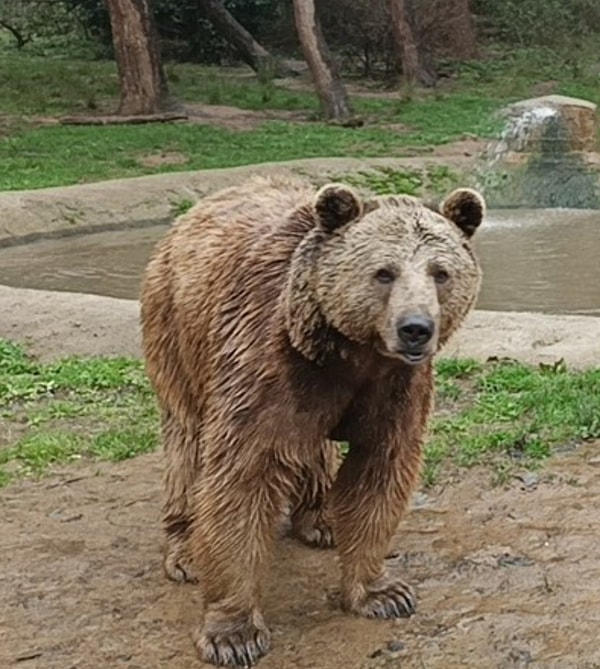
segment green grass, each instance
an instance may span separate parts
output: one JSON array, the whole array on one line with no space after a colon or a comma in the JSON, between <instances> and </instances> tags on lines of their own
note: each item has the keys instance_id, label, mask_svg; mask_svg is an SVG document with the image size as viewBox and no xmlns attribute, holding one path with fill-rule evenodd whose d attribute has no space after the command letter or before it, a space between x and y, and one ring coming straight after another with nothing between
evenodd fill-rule
<instances>
[{"instance_id":1,"label":"green grass","mask_svg":"<svg viewBox=\"0 0 600 669\"><path fill-rule=\"evenodd\" d=\"M156 405L140 361L120 358L105 359L97 358L84 359L70 358L54 363L41 363L27 356L22 348L8 341L0 340L0 417L4 431L0 438L0 486L25 475L43 474L50 466L87 458L117 461L149 451L156 447L158 435Z\"/></svg>"},{"instance_id":2,"label":"green grass","mask_svg":"<svg viewBox=\"0 0 600 669\"><path fill-rule=\"evenodd\" d=\"M469 134L485 137L493 136L500 127L494 113L507 102L532 95L534 85L540 81L555 80L555 92L583 97L600 103L600 81L590 66L594 50L582 50L576 68L573 57L539 49L497 53L494 59L452 65L455 77L432 91L414 91L402 98L354 96L355 110L366 119L365 127L354 129L335 127L319 122L270 121L253 130L238 131L202 125L179 124L144 126L83 127L39 126L39 119L63 114L116 109L119 84L114 63L100 60L77 60L49 55L43 57L4 48L0 60L0 190L38 188L180 170L214 168L311 157L340 156L372 157L401 155L416 147L425 150ZM286 90L270 82L262 83L248 71L206 67L189 64L167 64L166 68L172 90L183 102L231 105L246 109L294 110L305 113L307 119L318 117L318 104L312 92ZM167 151L180 153L186 160L178 164L148 166L139 161L145 157ZM388 124L402 125L392 130Z\"/></svg>"},{"instance_id":3,"label":"green grass","mask_svg":"<svg viewBox=\"0 0 600 669\"><path fill-rule=\"evenodd\" d=\"M4 430L0 437L0 487L23 476L42 475L51 467L84 459L118 461L154 450L158 443L158 419L155 401L140 361L116 358L72 358L53 363L42 363L27 356L22 347L0 339L0 418ZM562 365L533 367L510 361L482 363L462 360L440 360L437 365L437 406L425 455L424 484L432 485L444 468L489 464L496 472L505 474L515 467L534 467L559 447L600 438L600 369L583 372L571 372Z\"/></svg>"},{"instance_id":4,"label":"green grass","mask_svg":"<svg viewBox=\"0 0 600 669\"><path fill-rule=\"evenodd\" d=\"M444 462L450 457L458 466L469 466L485 462L494 464L500 472L506 472L509 463L529 466L551 454L556 447L573 445L587 440L600 438L600 368L578 373L570 371L561 363L550 366L533 367L512 361L498 361L482 365L473 361L450 361L438 362L438 409L433 422L425 459L425 483L433 482Z\"/></svg>"},{"instance_id":5,"label":"green grass","mask_svg":"<svg viewBox=\"0 0 600 669\"><path fill-rule=\"evenodd\" d=\"M348 129L315 122L298 124L272 120L254 130L236 131L205 125L178 124L96 127L54 126L29 129L0 140L0 190L26 189L62 185L172 171L216 168L313 157L348 156L392 156L405 154L408 146L429 146L461 137L465 126L485 134L489 119L467 100L458 97L446 111L447 117L444 124L438 115L440 103L432 99L413 103L421 107L413 132L409 135L395 133L375 125L357 129ZM140 162L145 156L166 152L179 152L188 162L149 167Z\"/></svg>"},{"instance_id":6,"label":"green grass","mask_svg":"<svg viewBox=\"0 0 600 669\"><path fill-rule=\"evenodd\" d=\"M0 114L17 115L55 115L67 113L88 113L98 108L108 112L118 102L119 84L115 63L108 60L76 59L54 55L42 56L0 48L0 84L3 94L0 98ZM165 69L171 91L182 101L219 105L227 105L253 110L269 109L318 111L318 103L313 93L291 91L268 84L262 84L245 69L230 69L182 63L166 63Z\"/></svg>"},{"instance_id":7,"label":"green grass","mask_svg":"<svg viewBox=\"0 0 600 669\"><path fill-rule=\"evenodd\" d=\"M460 184L461 176L446 166L439 165L425 167L420 169L380 167L338 176L339 180L360 188L364 188L377 195L390 195L401 193L417 196L430 195L445 195Z\"/></svg>"}]
</instances>

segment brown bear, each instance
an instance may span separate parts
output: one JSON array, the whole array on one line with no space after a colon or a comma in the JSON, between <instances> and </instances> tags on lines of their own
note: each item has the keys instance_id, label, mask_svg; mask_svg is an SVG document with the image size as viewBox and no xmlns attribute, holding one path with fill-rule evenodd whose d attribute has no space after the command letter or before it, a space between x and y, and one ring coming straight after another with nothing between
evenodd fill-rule
<instances>
[{"instance_id":1,"label":"brown bear","mask_svg":"<svg viewBox=\"0 0 600 669\"><path fill-rule=\"evenodd\" d=\"M336 544L341 564L341 601L345 610L376 619L409 616L416 610L413 589L385 565L384 558L419 474L422 445L432 402L432 357L460 325L477 298L481 272L469 240L484 218L485 200L471 189L454 190L436 211L415 198L401 195L362 200L348 185L330 184L318 190L301 180L256 178L205 198L178 220L158 245L147 267L142 290L143 343L148 373L159 398L166 464L164 518L167 543L165 574L178 581L199 579L204 605L203 621L194 638L201 659L219 665L252 665L269 650L270 638L260 608L259 584L286 508L290 508L291 528L297 537L320 548ZM349 450L338 470L337 444L348 441Z\"/></svg>"}]
</instances>

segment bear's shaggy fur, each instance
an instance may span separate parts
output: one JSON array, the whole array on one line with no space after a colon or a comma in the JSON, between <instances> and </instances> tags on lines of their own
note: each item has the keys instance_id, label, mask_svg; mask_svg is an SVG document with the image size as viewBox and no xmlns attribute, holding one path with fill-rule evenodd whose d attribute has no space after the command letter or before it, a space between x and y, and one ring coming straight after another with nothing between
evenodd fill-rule
<instances>
[{"instance_id":1,"label":"bear's shaggy fur","mask_svg":"<svg viewBox=\"0 0 600 669\"><path fill-rule=\"evenodd\" d=\"M460 325L476 300L481 272L468 240L483 219L485 204L479 194L466 188L453 191L437 212L410 196L392 196L363 201L350 187L332 183L318 191L301 180L257 178L203 199L177 222L158 245L147 267L142 292L143 343L148 371L162 409L162 438L166 455L164 519L167 541L165 572L174 580L199 580L206 611L194 641L202 659L220 665L250 665L269 650L269 634L260 611L259 586L283 512L290 507L292 531L303 541L323 548L336 544L342 571L341 600L345 609L368 617L389 618L411 615L416 608L412 588L385 567L384 558L418 476L423 440L432 400L432 356ZM349 441L350 449L339 469L337 441Z\"/></svg>"}]
</instances>

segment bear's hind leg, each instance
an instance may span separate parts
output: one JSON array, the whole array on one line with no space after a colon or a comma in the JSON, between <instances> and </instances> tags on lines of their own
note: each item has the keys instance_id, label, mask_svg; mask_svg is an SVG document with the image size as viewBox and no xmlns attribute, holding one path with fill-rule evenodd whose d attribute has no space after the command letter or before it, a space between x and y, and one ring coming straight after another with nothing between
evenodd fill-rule
<instances>
[{"instance_id":1,"label":"bear's hind leg","mask_svg":"<svg viewBox=\"0 0 600 669\"><path fill-rule=\"evenodd\" d=\"M200 464L200 431L198 425L182 426L171 412L164 411L161 418L161 429L165 460L165 473L164 477L165 495L163 506L163 524L166 536L166 546L163 564L164 572L169 579L179 582L195 582L196 578L186 551L191 528L192 517L191 500L194 485L199 474Z\"/></svg>"},{"instance_id":2,"label":"bear's hind leg","mask_svg":"<svg viewBox=\"0 0 600 669\"><path fill-rule=\"evenodd\" d=\"M331 488L341 461L339 446L335 441L324 440L315 459L307 468L303 475L294 498L291 514L291 534L304 543L310 546L320 548L330 548L334 546L333 533L327 511L326 505L328 494Z\"/></svg>"}]
</instances>

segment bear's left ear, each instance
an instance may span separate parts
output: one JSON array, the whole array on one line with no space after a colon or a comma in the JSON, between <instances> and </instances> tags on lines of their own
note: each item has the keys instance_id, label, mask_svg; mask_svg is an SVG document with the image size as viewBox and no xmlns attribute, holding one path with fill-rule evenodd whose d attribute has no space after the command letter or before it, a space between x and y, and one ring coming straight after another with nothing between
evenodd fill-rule
<instances>
[{"instance_id":1,"label":"bear's left ear","mask_svg":"<svg viewBox=\"0 0 600 669\"><path fill-rule=\"evenodd\" d=\"M364 203L358 194L349 186L339 183L331 183L322 187L315 196L314 207L320 225L326 232L332 232L362 216L364 212Z\"/></svg>"},{"instance_id":2,"label":"bear's left ear","mask_svg":"<svg viewBox=\"0 0 600 669\"><path fill-rule=\"evenodd\" d=\"M485 213L486 207L485 201L482 195L476 191L468 188L460 188L451 192L442 203L440 207L440 213L445 217L454 222L463 232L467 237L471 237L475 232L482 222Z\"/></svg>"}]
</instances>

